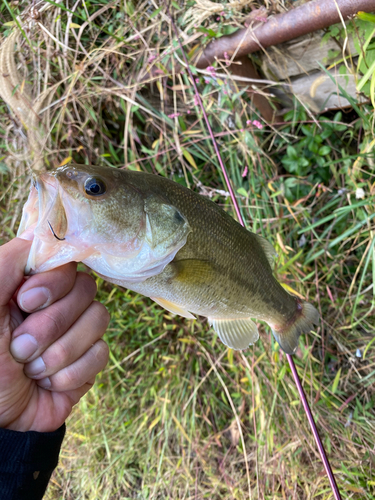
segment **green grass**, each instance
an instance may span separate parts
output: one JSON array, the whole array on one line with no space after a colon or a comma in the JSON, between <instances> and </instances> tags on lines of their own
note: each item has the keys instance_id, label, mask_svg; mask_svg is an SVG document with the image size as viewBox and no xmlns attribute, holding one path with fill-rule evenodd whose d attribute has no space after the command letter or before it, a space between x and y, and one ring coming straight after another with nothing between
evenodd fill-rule
<instances>
[{"instance_id":1,"label":"green grass","mask_svg":"<svg viewBox=\"0 0 375 500\"><path fill-rule=\"evenodd\" d=\"M47 499L258 499L331 499L330 488L286 360L265 325L260 325L260 341L243 353L228 351L204 321L189 321L171 315L149 300L98 279L98 299L108 307L112 319L106 337L111 349L110 362L89 394L77 405L67 423L68 434L63 444L60 462L47 493ZM375 499L374 454L374 383L375 366L374 319L374 199L373 108L353 102L354 110L312 118L298 104L280 119L277 126L269 128L257 114L245 94L234 85L209 83L198 73L199 87L248 228L266 237L277 249L276 275L284 284L317 306L323 320L316 331L302 337L295 361L344 499ZM43 129L46 136L45 161L52 168L70 157L79 162L139 169L167 176L211 198L232 214L232 206L188 78L174 72L181 55L174 42L175 56L164 55L171 42L169 27L152 3L115 2L78 2L70 22L81 25L101 7L108 7L83 30L79 55L55 43L40 27L28 33L34 52L24 46L21 61L28 62L23 77L32 82L34 92L39 92L35 69L40 69L40 90L55 84L49 111L43 114ZM0 177L1 243L14 236L28 187L24 163L14 161L8 150L20 148L20 136L5 105L0 104ZM39 20L61 42L76 50L79 29L67 27L69 12L51 3ZM227 17L225 32L246 16L246 9ZM168 79L146 76L147 64L169 75ZM206 29L224 30L212 17L205 21ZM8 9L0 6L1 21L12 21ZM247 120L261 120L263 129L247 126ZM26 5L8 3L16 14ZM181 28L186 4L176 16ZM142 84L139 74L152 82ZM12 27L3 26L5 36ZM133 36L147 28L138 39Z\"/></svg>"}]
</instances>

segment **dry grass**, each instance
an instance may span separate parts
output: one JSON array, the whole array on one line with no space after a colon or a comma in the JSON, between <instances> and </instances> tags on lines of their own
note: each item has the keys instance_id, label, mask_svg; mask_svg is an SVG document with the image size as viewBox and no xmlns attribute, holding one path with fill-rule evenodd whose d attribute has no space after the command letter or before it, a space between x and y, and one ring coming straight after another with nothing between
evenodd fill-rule
<instances>
[{"instance_id":1,"label":"dry grass","mask_svg":"<svg viewBox=\"0 0 375 500\"><path fill-rule=\"evenodd\" d=\"M172 317L149 300L98 280L100 300L108 307L113 318L106 338L111 347L111 361L93 390L79 403L69 420L60 463L47 493L49 499L291 499L330 499L330 489L286 361L264 325L260 325L261 341L243 354L226 349L204 323ZM317 331L301 338L296 363L344 498L375 499L373 382L375 373L374 326L374 182L372 142L372 109L366 105L344 114L313 118L297 105L274 128L264 124L247 97L235 84L196 72L199 87L248 226L271 240L278 252L277 274L281 281L319 307L323 321ZM178 71L181 57L162 4L154 2L79 2L35 2L43 10L37 19L23 18L25 32L33 47L23 41L17 56L24 80L29 82L34 98L44 92L47 104L41 116L44 160L50 168L72 159L77 162L145 170L167 176L196 190L231 211L231 205L187 75ZM3 103L1 107L0 130L2 242L13 236L28 189L24 171L31 165L9 151L25 154L25 132ZM249 7L221 16L207 18L203 27L226 33L244 18ZM192 44L205 42L204 32L184 29L184 40ZM182 29L188 6L181 4L175 19ZM0 7L1 21L12 21L6 2ZM13 12L23 11L26 1L10 6ZM247 124L248 120L262 121L263 129ZM15 27L3 26L4 37Z\"/></svg>"}]
</instances>

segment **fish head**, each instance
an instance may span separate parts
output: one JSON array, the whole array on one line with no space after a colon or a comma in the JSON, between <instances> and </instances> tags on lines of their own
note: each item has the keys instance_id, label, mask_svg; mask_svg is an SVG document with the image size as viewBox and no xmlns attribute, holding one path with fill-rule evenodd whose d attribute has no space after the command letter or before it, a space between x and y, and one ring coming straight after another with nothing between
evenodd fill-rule
<instances>
[{"instance_id":1,"label":"fish head","mask_svg":"<svg viewBox=\"0 0 375 500\"><path fill-rule=\"evenodd\" d=\"M70 164L39 175L34 178L27 204L25 204L18 234L34 226L34 237L25 272L31 274L50 270L71 261L82 262L102 276L110 280L138 282L161 272L185 243L190 229L186 218L165 200L129 180L128 171L105 167Z\"/></svg>"}]
</instances>

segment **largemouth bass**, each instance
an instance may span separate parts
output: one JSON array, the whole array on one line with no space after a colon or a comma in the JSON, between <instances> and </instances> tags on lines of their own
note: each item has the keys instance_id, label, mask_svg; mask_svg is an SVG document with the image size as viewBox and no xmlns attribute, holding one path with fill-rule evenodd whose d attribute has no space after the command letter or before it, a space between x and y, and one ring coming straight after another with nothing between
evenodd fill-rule
<instances>
[{"instance_id":1,"label":"largemouth bass","mask_svg":"<svg viewBox=\"0 0 375 500\"><path fill-rule=\"evenodd\" d=\"M260 337L254 318L265 322L271 327L276 340L287 354L296 351L300 334L309 332L318 321L319 315L313 306L288 293L273 276L272 261L275 251L267 240L245 229L212 201L166 178L146 173L103 167L69 164L35 178L28 200L24 207L19 234L31 226L35 227L34 238L28 260L26 272L32 274L49 270L71 261L81 261L106 280L128 288L149 297L169 311L187 318L193 318L197 315L205 316L224 344L234 349L245 349Z\"/></svg>"}]
</instances>

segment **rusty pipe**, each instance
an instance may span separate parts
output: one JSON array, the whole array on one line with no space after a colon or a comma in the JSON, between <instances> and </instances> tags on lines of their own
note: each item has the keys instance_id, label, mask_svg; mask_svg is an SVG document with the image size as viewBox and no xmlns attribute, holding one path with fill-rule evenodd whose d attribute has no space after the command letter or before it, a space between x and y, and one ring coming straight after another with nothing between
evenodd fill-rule
<instances>
[{"instance_id":1,"label":"rusty pipe","mask_svg":"<svg viewBox=\"0 0 375 500\"><path fill-rule=\"evenodd\" d=\"M375 0L313 0L285 13L269 17L265 23L259 24L252 29L248 28L241 29L231 35L222 37L209 43L194 65L201 69L211 65L216 58L223 59L225 51L231 58L235 52L236 58L258 51L261 47L265 48L285 42L340 22L339 9L344 20L348 19L359 11L370 12L375 11Z\"/></svg>"}]
</instances>

